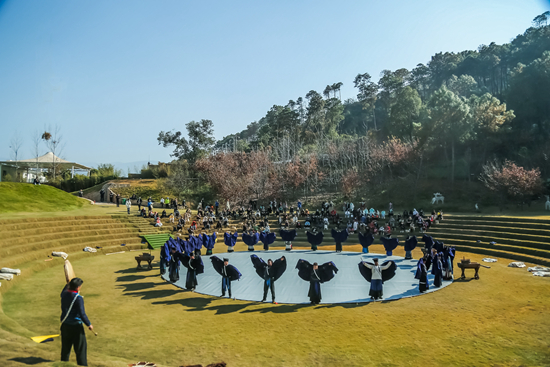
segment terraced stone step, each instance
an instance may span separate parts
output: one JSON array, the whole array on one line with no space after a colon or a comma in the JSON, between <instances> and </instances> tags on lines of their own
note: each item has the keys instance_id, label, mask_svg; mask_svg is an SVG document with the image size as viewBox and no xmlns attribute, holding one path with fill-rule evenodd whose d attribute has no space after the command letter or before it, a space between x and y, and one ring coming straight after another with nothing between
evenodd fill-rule
<instances>
[{"instance_id":1,"label":"terraced stone step","mask_svg":"<svg viewBox=\"0 0 550 367\"><path fill-rule=\"evenodd\" d=\"M18 231L41 228L54 228L72 226L88 225L115 224L122 224L122 222L117 220L108 218L100 219L78 220L65 220L62 216L55 221L49 222L32 222L26 223L8 224L4 224L0 226L0 230L3 233L9 231Z\"/></svg>"},{"instance_id":2,"label":"terraced stone step","mask_svg":"<svg viewBox=\"0 0 550 367\"><path fill-rule=\"evenodd\" d=\"M4 239L0 240L0 248L21 245L31 242L39 242L56 241L64 239L68 239L85 238L95 236L118 235L141 235L149 233L132 227L123 227L119 226L119 228L95 230L81 230L77 227L71 231L43 234L30 236L24 234L18 237Z\"/></svg>"},{"instance_id":3,"label":"terraced stone step","mask_svg":"<svg viewBox=\"0 0 550 367\"><path fill-rule=\"evenodd\" d=\"M526 262L539 265L546 266L550 266L550 259L533 256L511 252L497 250L484 248L480 247L472 247L460 244L453 244L457 251L457 256L455 259L455 263L464 256L467 258L467 255L461 254L467 252L472 253L476 253L498 258L504 258L512 260ZM461 270L457 267L455 267L455 274L461 274L456 272ZM491 266L491 263L487 263L486 266Z\"/></svg>"},{"instance_id":4,"label":"terraced stone step","mask_svg":"<svg viewBox=\"0 0 550 367\"><path fill-rule=\"evenodd\" d=\"M77 244L54 247L43 249L39 249L5 257L0 257L0 267L7 267L14 268L20 264L27 262L41 259L44 260L50 255L52 251L59 251L69 253L80 252L84 252L83 249L86 245L78 243ZM97 241L93 243L93 247L99 246L104 248L98 250L99 253L109 251L114 252L114 249L119 249L116 251L123 251L127 248L143 248L140 237L139 238L125 240L126 246L121 246L119 241L114 242L110 241Z\"/></svg>"},{"instance_id":5,"label":"terraced stone step","mask_svg":"<svg viewBox=\"0 0 550 367\"><path fill-rule=\"evenodd\" d=\"M471 247L478 248L483 248L508 252L526 255L530 255L536 257L550 259L550 251L546 250L542 250L529 248L518 246L514 246L499 244L492 245L489 243L484 242L478 243L477 242L465 241L457 239L449 238L450 239L445 239L444 243L447 245L459 244Z\"/></svg>"},{"instance_id":6,"label":"terraced stone step","mask_svg":"<svg viewBox=\"0 0 550 367\"><path fill-rule=\"evenodd\" d=\"M121 229L126 230L140 230L143 228L130 225L132 224L120 223L112 223L108 224L75 225L71 225L59 227L51 227L37 228L22 230L5 231L0 227L2 235L0 238L0 244L4 240L21 237L28 237L55 234L67 234L85 231L97 231Z\"/></svg>"},{"instance_id":7,"label":"terraced stone step","mask_svg":"<svg viewBox=\"0 0 550 367\"><path fill-rule=\"evenodd\" d=\"M499 244L528 248L533 249L550 250L550 243L529 241L525 240L507 239L497 239L493 237L465 234L448 234L437 234L433 239L439 239L443 241L454 239L458 240L467 241L473 243L477 242L478 239L483 243L497 242Z\"/></svg>"},{"instance_id":8,"label":"terraced stone step","mask_svg":"<svg viewBox=\"0 0 550 367\"><path fill-rule=\"evenodd\" d=\"M508 221L494 220L487 220L488 217L484 217L468 219L460 219L453 217L449 218L445 218L440 224L467 224L488 225L500 225L505 224L510 227L524 228L539 229L543 229L550 230L550 222L546 221L520 221L512 220Z\"/></svg>"},{"instance_id":9,"label":"terraced stone step","mask_svg":"<svg viewBox=\"0 0 550 367\"><path fill-rule=\"evenodd\" d=\"M104 246L98 243L103 243L107 246L126 243L141 243L143 238L133 235L123 235L117 236L113 235L111 236L101 236L82 238L72 238L56 241L36 242L23 245L13 246L4 248L0 248L0 262L3 258L34 251L59 251L63 251L57 249L69 246L77 246L74 248L80 248L81 250L88 246L91 247Z\"/></svg>"},{"instance_id":10,"label":"terraced stone step","mask_svg":"<svg viewBox=\"0 0 550 367\"><path fill-rule=\"evenodd\" d=\"M447 222L443 222L439 224L431 227L429 231L436 229L440 230L447 229L460 229L473 232L482 231L493 231L503 233L520 234L535 235L539 235L543 236L550 237L550 230L542 229L522 228L507 226L503 222L501 226L496 225L460 224Z\"/></svg>"},{"instance_id":11,"label":"terraced stone step","mask_svg":"<svg viewBox=\"0 0 550 367\"><path fill-rule=\"evenodd\" d=\"M521 234L504 232L484 230L472 230L457 228L448 228L435 227L430 229L430 232L436 234L460 235L467 234L473 236L478 236L487 238L504 239L513 239L517 240L535 242L546 243L550 244L550 236L543 236L536 234Z\"/></svg>"}]
</instances>

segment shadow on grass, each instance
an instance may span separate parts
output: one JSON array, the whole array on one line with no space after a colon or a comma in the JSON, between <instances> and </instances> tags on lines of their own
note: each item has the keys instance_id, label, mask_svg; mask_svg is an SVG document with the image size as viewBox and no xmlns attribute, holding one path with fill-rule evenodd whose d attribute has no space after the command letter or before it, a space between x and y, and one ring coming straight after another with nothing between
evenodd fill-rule
<instances>
[{"instance_id":1,"label":"shadow on grass","mask_svg":"<svg viewBox=\"0 0 550 367\"><path fill-rule=\"evenodd\" d=\"M149 277L155 277L158 275L154 274L156 275L129 275L117 277L117 282L132 282L145 279Z\"/></svg>"},{"instance_id":2,"label":"shadow on grass","mask_svg":"<svg viewBox=\"0 0 550 367\"><path fill-rule=\"evenodd\" d=\"M186 310L191 312L196 311L216 311L216 314L224 314L235 313L239 312L247 307L257 303L243 303L236 301L232 304L220 304L209 306L212 302L216 301L215 299L196 297L190 298L182 298L177 300L163 301L153 302L153 304L176 305L180 305L189 309Z\"/></svg>"},{"instance_id":3,"label":"shadow on grass","mask_svg":"<svg viewBox=\"0 0 550 367\"><path fill-rule=\"evenodd\" d=\"M124 269L119 270L114 273L118 274L138 274L141 276L155 276L159 274L157 269L148 269L142 265L142 269L137 269L137 267L135 267ZM148 272L152 272L152 275L143 275Z\"/></svg>"},{"instance_id":4,"label":"shadow on grass","mask_svg":"<svg viewBox=\"0 0 550 367\"><path fill-rule=\"evenodd\" d=\"M123 294L127 296L137 297L141 297L141 299L146 300L162 298L169 297L177 294L182 292L179 290L167 289L165 290L158 290L140 291L124 293Z\"/></svg>"},{"instance_id":5,"label":"shadow on grass","mask_svg":"<svg viewBox=\"0 0 550 367\"><path fill-rule=\"evenodd\" d=\"M15 358L9 359L9 361L13 361L29 365L34 365L42 363L53 362L52 360L48 360L38 357L17 357Z\"/></svg>"},{"instance_id":6,"label":"shadow on grass","mask_svg":"<svg viewBox=\"0 0 550 367\"><path fill-rule=\"evenodd\" d=\"M142 290L154 288L154 287L162 284L163 283L143 282L139 282L137 283L131 283L121 284L117 286L120 288L124 288L122 292L127 292L140 291Z\"/></svg>"},{"instance_id":7,"label":"shadow on grass","mask_svg":"<svg viewBox=\"0 0 550 367\"><path fill-rule=\"evenodd\" d=\"M300 309L304 308L313 307L312 305L306 304L287 304L283 305L277 305L266 307L254 309L246 310L242 311L242 313L267 313L284 314L289 313L296 312Z\"/></svg>"}]
</instances>

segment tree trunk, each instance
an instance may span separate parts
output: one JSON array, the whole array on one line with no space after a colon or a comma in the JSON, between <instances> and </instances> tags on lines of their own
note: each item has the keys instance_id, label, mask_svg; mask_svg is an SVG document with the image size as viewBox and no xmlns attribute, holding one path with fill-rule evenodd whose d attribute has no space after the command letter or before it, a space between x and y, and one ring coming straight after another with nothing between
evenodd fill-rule
<instances>
[{"instance_id":1,"label":"tree trunk","mask_svg":"<svg viewBox=\"0 0 550 367\"><path fill-rule=\"evenodd\" d=\"M375 112L375 108L373 108L373 119L375 132L377 129L376 119Z\"/></svg>"}]
</instances>

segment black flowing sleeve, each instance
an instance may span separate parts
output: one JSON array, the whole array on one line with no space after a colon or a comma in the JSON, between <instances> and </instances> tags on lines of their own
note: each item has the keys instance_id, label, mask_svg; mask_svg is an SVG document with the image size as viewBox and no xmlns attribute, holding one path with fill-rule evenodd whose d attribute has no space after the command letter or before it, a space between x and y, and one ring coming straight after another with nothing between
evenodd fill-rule
<instances>
[{"instance_id":1,"label":"black flowing sleeve","mask_svg":"<svg viewBox=\"0 0 550 367\"><path fill-rule=\"evenodd\" d=\"M216 256L211 256L210 258L213 266L216 271L221 275L223 276L223 274L222 270L224 265L222 260L220 259Z\"/></svg>"},{"instance_id":2,"label":"black flowing sleeve","mask_svg":"<svg viewBox=\"0 0 550 367\"><path fill-rule=\"evenodd\" d=\"M273 276L275 281L279 279L283 274L286 270L287 264L286 258L283 256L282 258L278 259L273 262L272 269L274 273Z\"/></svg>"},{"instance_id":3,"label":"black flowing sleeve","mask_svg":"<svg viewBox=\"0 0 550 367\"><path fill-rule=\"evenodd\" d=\"M383 281L387 281L391 279L395 276L397 268L396 264L394 261L387 261L382 264L382 266L384 266L388 264L388 262L392 263L391 264L389 268L385 270L382 270L382 279Z\"/></svg>"},{"instance_id":4,"label":"black flowing sleeve","mask_svg":"<svg viewBox=\"0 0 550 367\"><path fill-rule=\"evenodd\" d=\"M307 260L299 259L295 268L298 269L298 276L302 279L309 282L311 274L312 266Z\"/></svg>"},{"instance_id":5,"label":"black flowing sleeve","mask_svg":"<svg viewBox=\"0 0 550 367\"><path fill-rule=\"evenodd\" d=\"M361 274L365 279L367 281L370 283L372 278L372 270L364 265L366 263L362 261L357 265L359 266L359 270ZM368 263L369 265L373 265L372 263Z\"/></svg>"},{"instance_id":6,"label":"black flowing sleeve","mask_svg":"<svg viewBox=\"0 0 550 367\"><path fill-rule=\"evenodd\" d=\"M332 261L330 261L319 266L318 270L319 269L318 273L321 282L327 282L334 278L335 273L337 273L338 269Z\"/></svg>"},{"instance_id":7,"label":"black flowing sleeve","mask_svg":"<svg viewBox=\"0 0 550 367\"><path fill-rule=\"evenodd\" d=\"M251 254L251 260L255 269L256 273L263 279L264 277L266 264L263 259L259 258L257 255L253 254L252 256Z\"/></svg>"}]
</instances>

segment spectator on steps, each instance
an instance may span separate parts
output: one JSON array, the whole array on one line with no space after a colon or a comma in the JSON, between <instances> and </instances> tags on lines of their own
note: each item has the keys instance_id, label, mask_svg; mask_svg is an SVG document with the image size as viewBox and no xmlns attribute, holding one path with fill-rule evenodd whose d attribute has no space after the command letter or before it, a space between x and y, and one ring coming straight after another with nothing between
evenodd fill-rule
<instances>
[{"instance_id":1,"label":"spectator on steps","mask_svg":"<svg viewBox=\"0 0 550 367\"><path fill-rule=\"evenodd\" d=\"M131 205L131 201L129 197L126 201L127 213L128 214L130 214Z\"/></svg>"}]
</instances>

